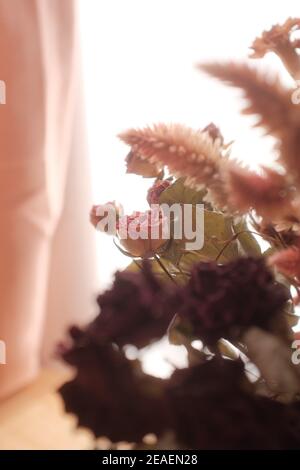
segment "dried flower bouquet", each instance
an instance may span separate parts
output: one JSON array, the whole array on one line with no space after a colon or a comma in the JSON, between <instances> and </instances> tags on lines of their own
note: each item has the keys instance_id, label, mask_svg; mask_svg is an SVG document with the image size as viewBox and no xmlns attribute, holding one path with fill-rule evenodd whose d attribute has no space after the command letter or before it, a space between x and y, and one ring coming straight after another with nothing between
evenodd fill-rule
<instances>
[{"instance_id":1,"label":"dried flower bouquet","mask_svg":"<svg viewBox=\"0 0 300 470\"><path fill-rule=\"evenodd\" d=\"M244 63L209 63L198 66L203 71L243 91L248 104L243 113L258 115L258 125L276 139L277 169L262 166L259 172L251 171L230 156L231 144L227 144L218 128L213 123L200 131L178 124L158 124L142 129L130 129L119 136L131 148L126 160L128 172L155 179L147 195L151 210L125 217L117 203L112 204L117 223L111 232L103 222L106 206L93 206L90 217L93 225L115 236L118 248L132 258L132 264L123 272L117 272L112 287L98 297L99 314L92 323L84 328L72 327L69 333L70 341L59 350L64 360L76 369L75 378L60 389L67 411L77 415L79 425L89 428L96 437L106 437L114 444L127 441L137 448L193 449L287 449L300 447L300 357L293 328L299 321L294 309L299 302L300 276L300 102L298 89L284 87L277 78L271 78ZM162 206L176 204L204 204L204 244L200 250L184 251L184 240L175 238L151 237L153 225L160 231L165 215ZM294 31L300 30L300 19L288 19L282 26L276 25L254 41L252 58L261 58L269 52L277 54L296 83L300 80L300 39L294 38ZM172 344L183 345L187 351L188 367L175 370L167 380L144 374L141 361L128 359L124 346L132 345L140 350L167 335ZM137 239L129 232L133 222L145 236ZM259 237L268 242L268 249L262 253ZM125 239L120 236L121 230L129 236ZM153 215L153 203L158 212Z\"/></svg>"}]
</instances>

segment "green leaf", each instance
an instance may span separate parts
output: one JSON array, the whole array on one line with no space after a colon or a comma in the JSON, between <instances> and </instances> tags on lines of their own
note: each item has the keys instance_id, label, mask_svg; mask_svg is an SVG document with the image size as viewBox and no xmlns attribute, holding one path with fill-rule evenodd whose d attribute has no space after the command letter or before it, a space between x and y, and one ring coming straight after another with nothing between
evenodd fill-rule
<instances>
[{"instance_id":1,"label":"green leaf","mask_svg":"<svg viewBox=\"0 0 300 470\"><path fill-rule=\"evenodd\" d=\"M271 256L277 252L278 252L278 248L271 246L268 249L263 252L263 256L266 257L267 257Z\"/></svg>"},{"instance_id":2,"label":"green leaf","mask_svg":"<svg viewBox=\"0 0 300 470\"><path fill-rule=\"evenodd\" d=\"M203 249L191 252L185 251L185 244L187 240L182 240L172 239L168 247L164 253L164 257L168 259L173 263L185 269L189 270L194 263L201 261L215 260L226 243L228 242L228 245L220 258L220 262L225 262L238 256L238 241L232 240L234 233L232 226L232 218L224 215L223 213L212 211L210 206L204 203L203 199L206 194L206 190L197 191L189 188L184 185L185 178L180 178L173 183L170 187L161 194L160 199L160 204L164 203L169 205L176 204L205 204L204 215L204 244ZM195 212L193 215L193 224L195 227ZM171 227L171 236L173 232Z\"/></svg>"},{"instance_id":3,"label":"green leaf","mask_svg":"<svg viewBox=\"0 0 300 470\"><path fill-rule=\"evenodd\" d=\"M232 217L225 216L224 214L217 212L205 210L204 213L204 235L205 241L203 249L198 251L201 253L206 255L211 259L215 259L219 254L221 250L228 241L228 244L220 258L220 262L225 262L235 258L238 256L238 246L237 242L234 238L234 231L232 225Z\"/></svg>"},{"instance_id":4,"label":"green leaf","mask_svg":"<svg viewBox=\"0 0 300 470\"><path fill-rule=\"evenodd\" d=\"M234 232L232 226L232 217L227 217L222 213L206 210L204 210L204 244L202 249L194 251L184 251L184 247L181 243L181 254L179 266L183 269L189 271L195 263L206 261L213 261L218 258L218 262L224 263L236 258L238 255L238 243L236 239L234 239ZM219 258L218 257L223 248L224 250Z\"/></svg>"},{"instance_id":5,"label":"green leaf","mask_svg":"<svg viewBox=\"0 0 300 470\"><path fill-rule=\"evenodd\" d=\"M170 241L163 254L163 258L167 260L173 264L175 266L179 266L181 258L182 258L182 248L178 242L178 240L174 240L173 237Z\"/></svg>"},{"instance_id":6,"label":"green leaf","mask_svg":"<svg viewBox=\"0 0 300 470\"><path fill-rule=\"evenodd\" d=\"M189 278L187 276L180 272L178 270L170 260L162 256L160 258L161 262L168 271L173 277L177 284L185 284ZM156 259L149 259L148 261L151 265L152 271L163 281L172 282L168 275L165 272L161 266ZM134 262L130 263L125 269L125 271L134 272L140 272L142 264L141 260Z\"/></svg>"},{"instance_id":7,"label":"green leaf","mask_svg":"<svg viewBox=\"0 0 300 470\"><path fill-rule=\"evenodd\" d=\"M203 261L214 261L219 255L222 249L225 248L218 260L220 263L224 263L236 258L239 254L237 241L234 237L234 232L232 226L232 218L224 216L222 213L215 212L204 209L204 244L202 249L194 251L185 251L185 244L187 240L171 240L163 255L164 258L169 260L175 265L186 271L190 271L193 265L194 264Z\"/></svg>"},{"instance_id":8,"label":"green leaf","mask_svg":"<svg viewBox=\"0 0 300 470\"><path fill-rule=\"evenodd\" d=\"M171 205L175 203L184 204L198 204L203 203L204 205L203 199L207 192L206 189L200 190L202 191L197 191L188 187L184 185L185 178L180 178L174 182L171 186L161 193L159 200L160 204L166 204Z\"/></svg>"},{"instance_id":9,"label":"green leaf","mask_svg":"<svg viewBox=\"0 0 300 470\"><path fill-rule=\"evenodd\" d=\"M242 250L242 254L245 254L249 256L261 256L262 254L260 246L253 234L249 232L249 228L245 219L244 218L237 223L234 223L234 229L235 233L243 232L238 235L238 239L239 243Z\"/></svg>"}]
</instances>

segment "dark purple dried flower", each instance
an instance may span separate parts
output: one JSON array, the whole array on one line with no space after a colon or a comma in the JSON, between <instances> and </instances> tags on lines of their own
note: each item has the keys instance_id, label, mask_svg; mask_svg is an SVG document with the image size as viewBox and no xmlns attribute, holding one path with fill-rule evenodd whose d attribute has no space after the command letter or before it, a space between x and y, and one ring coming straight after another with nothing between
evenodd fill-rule
<instances>
[{"instance_id":1,"label":"dark purple dried flower","mask_svg":"<svg viewBox=\"0 0 300 470\"><path fill-rule=\"evenodd\" d=\"M63 359L77 369L75 378L61 387L60 392L64 401L66 411L75 414L78 419L78 425L89 428L96 437L106 436L113 442L123 441L134 442L140 442L145 435L149 433L161 434L169 424L168 408L165 403L164 384L163 380L144 374L139 365L138 361L129 361L116 346L108 345L98 345L84 332L73 328L71 333L74 340L73 346L63 353Z\"/></svg>"},{"instance_id":2,"label":"dark purple dried flower","mask_svg":"<svg viewBox=\"0 0 300 470\"><path fill-rule=\"evenodd\" d=\"M300 429L296 424L300 417L299 410L289 405L284 405L267 398L258 397L251 394L251 388L245 376L242 363L218 358L196 366L176 371L170 379L167 394L176 419L175 429L177 440L189 449L286 449L300 447Z\"/></svg>"},{"instance_id":3,"label":"dark purple dried flower","mask_svg":"<svg viewBox=\"0 0 300 470\"><path fill-rule=\"evenodd\" d=\"M250 326L256 326L266 329L270 329L275 316L280 312L288 298L286 287L275 283L273 276L267 268L263 259L259 258L240 258L224 265L219 265L215 262L201 263L197 264L192 271L191 278L187 285L182 288L182 305L178 312L181 317L188 320L191 324L195 335L199 336L206 344L213 345L220 337L238 338L241 332Z\"/></svg>"},{"instance_id":4,"label":"dark purple dried flower","mask_svg":"<svg viewBox=\"0 0 300 470\"><path fill-rule=\"evenodd\" d=\"M112 288L99 296L98 301L101 311L89 328L89 333L96 338L98 342L104 342L111 341L120 346L130 344L140 347L148 345L152 340L160 338L167 333L167 329L175 313L174 296L174 289L169 285L159 280L152 271L149 263L143 262L143 269L139 272L117 272L115 276L115 280Z\"/></svg>"}]
</instances>

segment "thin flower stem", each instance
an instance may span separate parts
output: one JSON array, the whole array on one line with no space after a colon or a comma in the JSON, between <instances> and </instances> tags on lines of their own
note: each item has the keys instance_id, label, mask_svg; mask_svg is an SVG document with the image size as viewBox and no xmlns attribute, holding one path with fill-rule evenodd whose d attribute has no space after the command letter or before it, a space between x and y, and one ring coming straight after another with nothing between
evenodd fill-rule
<instances>
[{"instance_id":1,"label":"thin flower stem","mask_svg":"<svg viewBox=\"0 0 300 470\"><path fill-rule=\"evenodd\" d=\"M257 221L256 221L252 212L249 212L249 216L251 220L251 222L254 228L258 231L259 231L259 225Z\"/></svg>"},{"instance_id":2,"label":"thin flower stem","mask_svg":"<svg viewBox=\"0 0 300 470\"><path fill-rule=\"evenodd\" d=\"M287 246L282 237L273 226L272 229L274 233L275 236L281 244L282 246L286 248ZM252 224L256 230L257 231L259 232L259 226L254 217L252 213L249 213L249 214ZM275 242L276 242L275 238L274 241Z\"/></svg>"},{"instance_id":3,"label":"thin flower stem","mask_svg":"<svg viewBox=\"0 0 300 470\"><path fill-rule=\"evenodd\" d=\"M177 264L172 263L174 267L178 270L178 273L175 274L180 274L184 276L190 277L191 276L190 272L186 272L188 271L184 272L181 268L180 265L175 265Z\"/></svg>"},{"instance_id":4,"label":"thin flower stem","mask_svg":"<svg viewBox=\"0 0 300 470\"><path fill-rule=\"evenodd\" d=\"M133 262L141 271L142 269L141 265L136 261L138 260L133 259Z\"/></svg>"},{"instance_id":5,"label":"thin flower stem","mask_svg":"<svg viewBox=\"0 0 300 470\"><path fill-rule=\"evenodd\" d=\"M275 238L264 234L259 233L259 232L248 230L243 230L245 231L238 232L238 236L239 235L244 232L247 232L261 237L262 238L263 238L271 243L274 242L272 243L276 242Z\"/></svg>"},{"instance_id":6,"label":"thin flower stem","mask_svg":"<svg viewBox=\"0 0 300 470\"><path fill-rule=\"evenodd\" d=\"M266 235L261 234L258 232L253 231L249 230L243 230L239 232L238 232L232 236L232 238L227 241L215 259L215 261L218 261L221 256L229 245L241 235L241 234L246 233L250 233L261 237L269 241L270 242L272 242L277 241L274 238Z\"/></svg>"},{"instance_id":7,"label":"thin flower stem","mask_svg":"<svg viewBox=\"0 0 300 470\"><path fill-rule=\"evenodd\" d=\"M235 234L232 238L227 241L220 251L215 259L216 263L217 262L227 248L232 242L238 238L238 234Z\"/></svg>"},{"instance_id":8,"label":"thin flower stem","mask_svg":"<svg viewBox=\"0 0 300 470\"><path fill-rule=\"evenodd\" d=\"M157 262L162 269L165 273L176 286L177 284L177 282L175 280L166 268L157 254L154 254L154 257Z\"/></svg>"},{"instance_id":9,"label":"thin flower stem","mask_svg":"<svg viewBox=\"0 0 300 470\"><path fill-rule=\"evenodd\" d=\"M282 237L280 233L279 234L273 226L273 230L275 234L276 238L278 238L279 241L284 248L287 248L287 245Z\"/></svg>"}]
</instances>

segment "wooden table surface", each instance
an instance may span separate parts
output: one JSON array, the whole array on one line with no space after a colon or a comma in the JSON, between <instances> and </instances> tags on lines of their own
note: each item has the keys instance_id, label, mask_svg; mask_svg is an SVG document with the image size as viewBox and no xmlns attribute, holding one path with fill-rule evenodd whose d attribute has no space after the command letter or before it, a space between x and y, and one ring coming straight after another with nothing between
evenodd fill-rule
<instances>
[{"instance_id":1,"label":"wooden table surface","mask_svg":"<svg viewBox=\"0 0 300 470\"><path fill-rule=\"evenodd\" d=\"M63 405L59 396L56 391L59 386L70 377L70 372L55 366L43 371L35 382L5 401L0 402L0 450L77 450L90 449L94 447L94 443L89 432L85 430L78 430L76 427L76 421L74 416L64 414Z\"/></svg>"}]
</instances>

